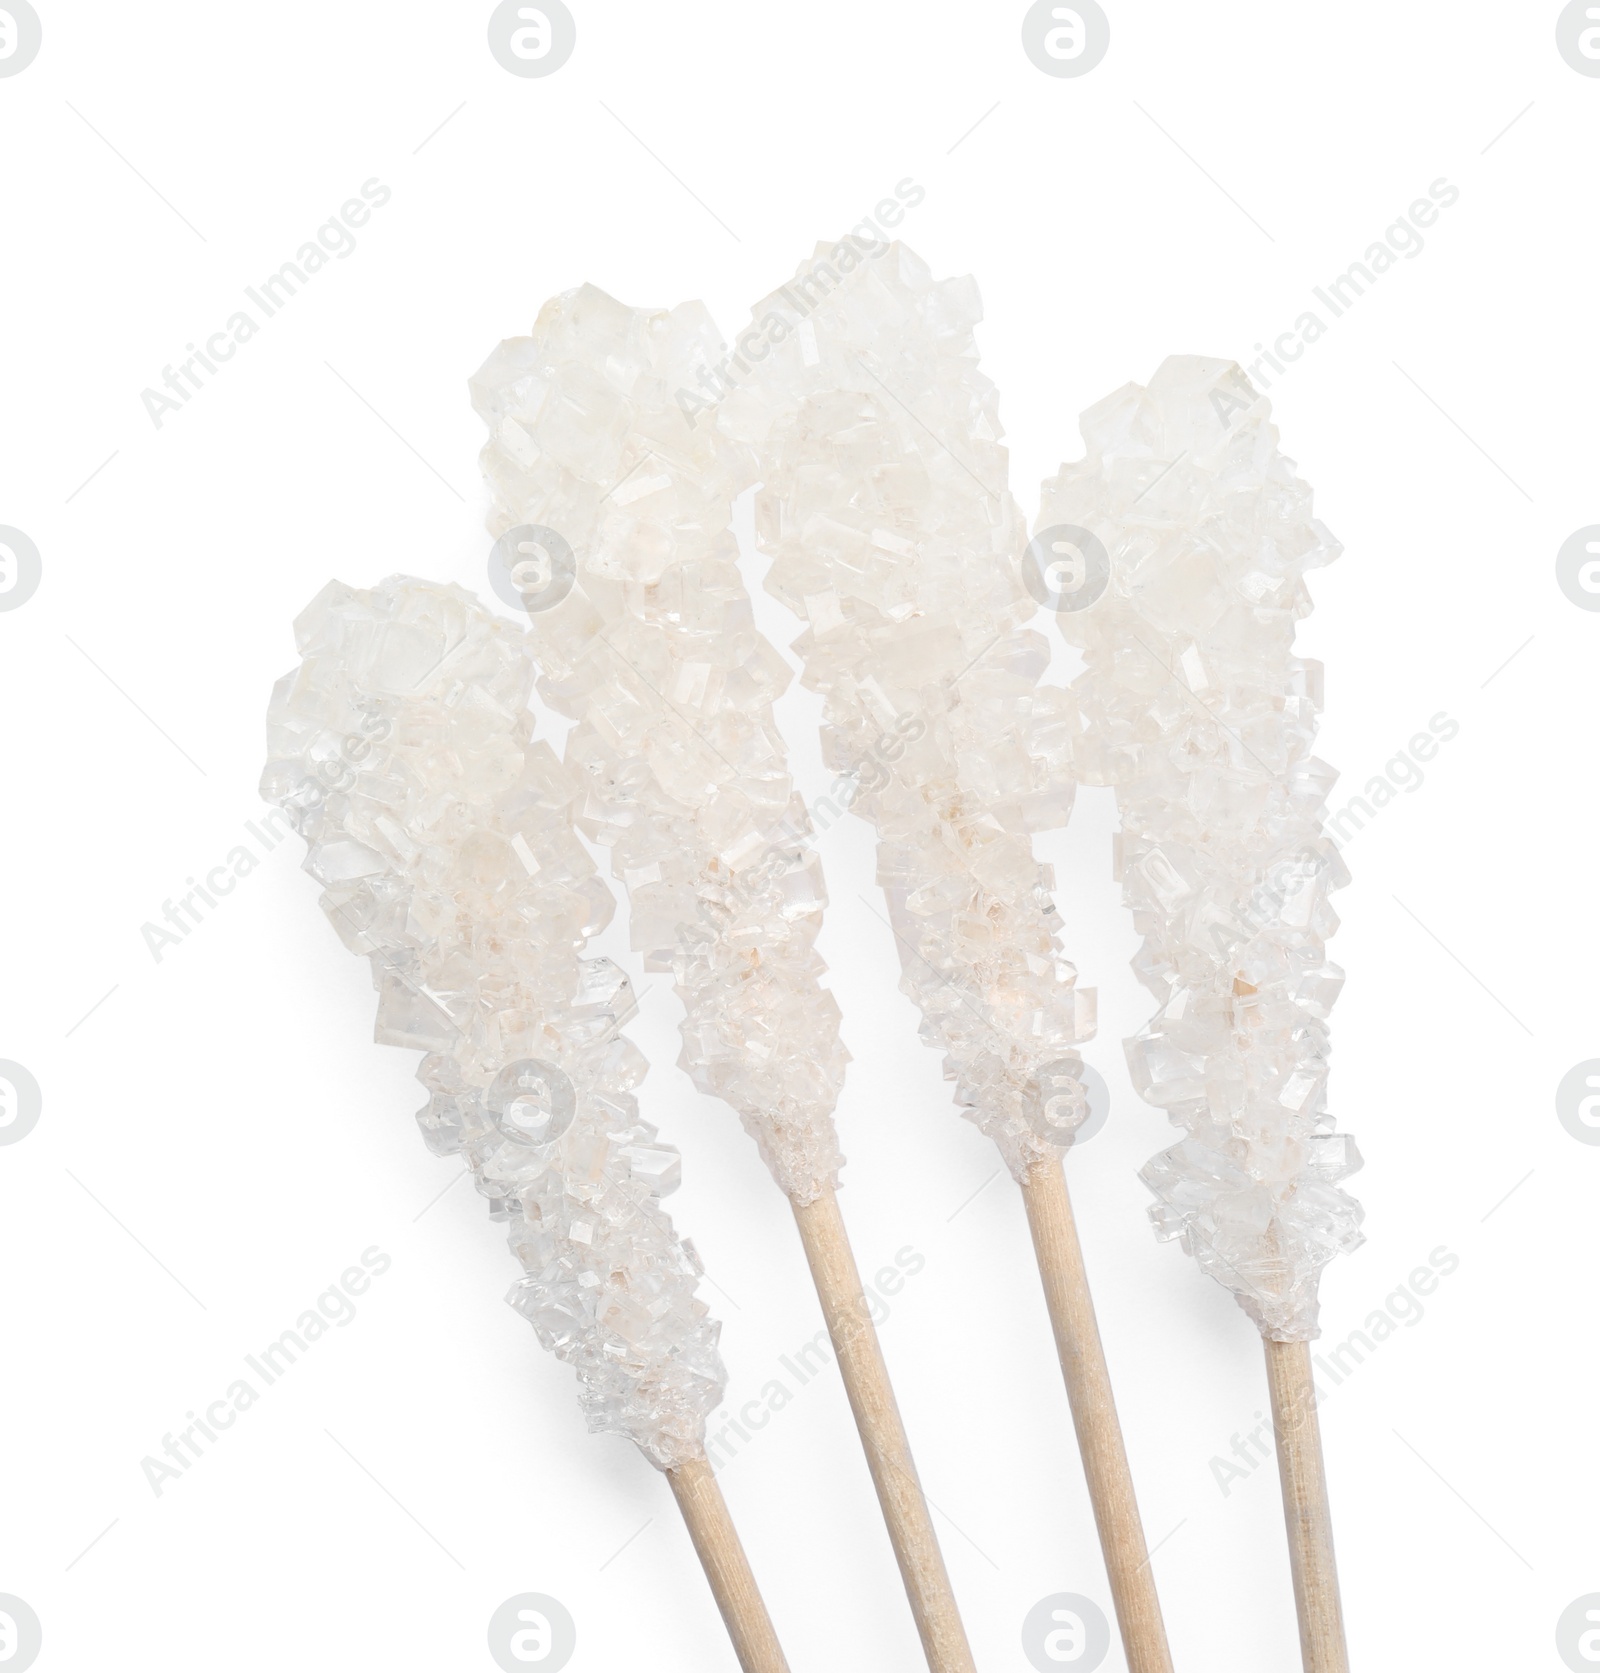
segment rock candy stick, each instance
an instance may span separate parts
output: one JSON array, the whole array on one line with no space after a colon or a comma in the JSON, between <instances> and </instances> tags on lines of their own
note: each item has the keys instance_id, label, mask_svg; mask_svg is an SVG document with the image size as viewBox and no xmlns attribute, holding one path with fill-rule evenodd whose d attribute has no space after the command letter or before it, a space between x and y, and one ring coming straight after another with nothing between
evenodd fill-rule
<instances>
[{"instance_id":1,"label":"rock candy stick","mask_svg":"<svg viewBox=\"0 0 1600 1673\"><path fill-rule=\"evenodd\" d=\"M809 623L798 642L808 686L824 694L824 758L859 785L852 806L877 828L878 870L902 964L902 989L921 1007L923 1039L943 1050L961 1111L994 1140L1023 1193L1129 1665L1138 1673L1168 1673L1166 1638L1063 1172L1063 1153L1087 1113L1076 1044L1093 1033L1093 1002L1063 954L1049 871L1034 859L1030 833L1064 823L1071 802L1072 702L1038 681L1049 659L1045 638L1025 626L1038 607L1018 577L1023 525L1008 492L994 387L979 373L972 332L981 310L970 278L935 282L922 262L898 244L877 255L852 240L821 246L791 282L759 305L740 345L771 346L747 384L722 404L722 425L759 459L758 536L773 560L767 588Z\"/></svg>"},{"instance_id":2,"label":"rock candy stick","mask_svg":"<svg viewBox=\"0 0 1600 1673\"><path fill-rule=\"evenodd\" d=\"M788 665L756 629L730 524L733 499L748 483L747 460L704 415L694 424L676 394L721 353L721 338L702 305L635 311L588 285L550 301L529 337L504 342L472 381L474 400L491 433L483 464L496 497L490 527L527 608L547 702L575 719L565 758L586 789L578 824L605 847L630 897L632 943L650 969L670 970L685 1011L680 1062L698 1087L733 1106L792 1205L930 1668L965 1673L974 1666L836 1199L841 1156L833 1118L848 1058L839 1036L839 1013L814 944L826 898L808 814L795 791L771 705L790 680Z\"/></svg>"},{"instance_id":3,"label":"rock candy stick","mask_svg":"<svg viewBox=\"0 0 1600 1673\"><path fill-rule=\"evenodd\" d=\"M1233 363L1183 356L1165 361L1146 388L1128 385L1082 415L1087 456L1044 485L1034 560L1064 565L1057 621L1088 662L1075 685L1085 720L1079 753L1083 780L1116 785L1121 815L1119 874L1144 943L1134 967L1161 1007L1127 1051L1134 1082L1186 1135L1143 1169L1158 1235L1180 1242L1239 1302L1264 1337L1304 1658L1307 1673L1344 1673L1347 1663L1308 1344L1317 1333L1317 1287L1323 1265L1361 1242L1359 1206L1337 1183L1361 1164L1351 1138L1336 1131L1327 1103L1328 1013L1344 978L1324 946L1337 922L1326 897L1349 878L1321 820L1335 773L1312 755L1322 668L1294 655L1295 622L1311 610L1303 576L1341 550L1311 512L1311 492L1279 450L1268 406Z\"/></svg>"},{"instance_id":4,"label":"rock candy stick","mask_svg":"<svg viewBox=\"0 0 1600 1673\"><path fill-rule=\"evenodd\" d=\"M705 1428L727 1380L716 1349L719 1328L695 1293L701 1267L658 1201L676 1182L677 1156L640 1117L633 1091L649 1065L620 1031L634 1011L628 978L609 960L583 958L584 943L608 921L612 900L570 823L576 784L534 730L526 705L535 670L526 636L461 590L397 576L365 593L330 583L295 623L302 663L272 693L263 795L287 809L310 848L304 866L324 887L321 904L347 947L369 958L379 996L376 1041L425 1051L419 1074L431 1097L417 1119L434 1153L462 1155L525 1270L507 1298L533 1325L542 1345L573 1366L590 1429L628 1436L669 1479L748 1673L782 1673L784 1660L705 1457Z\"/></svg>"}]
</instances>

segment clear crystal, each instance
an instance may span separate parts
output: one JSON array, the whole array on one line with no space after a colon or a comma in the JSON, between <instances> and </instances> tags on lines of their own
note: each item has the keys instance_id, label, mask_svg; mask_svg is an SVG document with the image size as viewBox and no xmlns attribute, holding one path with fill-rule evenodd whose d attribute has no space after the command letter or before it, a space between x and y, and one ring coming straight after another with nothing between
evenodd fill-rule
<instances>
[{"instance_id":1,"label":"clear crystal","mask_svg":"<svg viewBox=\"0 0 1600 1673\"><path fill-rule=\"evenodd\" d=\"M365 593L330 584L295 623L303 664L274 690L263 794L285 807L311 847L305 866L326 886L321 903L347 946L369 958L379 995L378 1040L427 1051L418 1074L431 1096L417 1119L432 1150L463 1156L525 1270L508 1298L551 1351L575 1366L590 1428L629 1436L663 1469L697 1454L726 1379L716 1349L719 1328L695 1293L700 1264L658 1203L677 1181L677 1158L641 1119L632 1092L646 1065L620 1030L635 1009L628 980L610 960L582 958L585 944L608 920L612 900L572 822L584 786L534 734L526 704L535 672L531 644L522 629L485 611L465 590L396 577ZM518 400L526 375L511 379L504 397Z\"/></svg>"},{"instance_id":2,"label":"clear crystal","mask_svg":"<svg viewBox=\"0 0 1600 1673\"><path fill-rule=\"evenodd\" d=\"M1017 1175L1069 1143L1086 1110L1080 1099L1040 1078L1075 1083L1082 1062L1073 1048L1094 1026L1062 950L1048 876L1033 856L1031 834L1064 823L1071 807L1076 706L1067 691L1040 682L1049 646L1028 624L1037 607L1018 574L1023 524L1008 491L995 388L979 371L972 330L982 311L969 278L939 282L901 245L870 261L848 243L819 246L795 283L756 306L750 339L772 343L774 317L791 327L717 412L718 433L745 450L762 485L755 508L758 540L773 561L766 587L808 624L793 647L804 660L804 685L823 694L823 756L850 789L840 798L877 828L878 870L903 968L901 987L921 1008L923 1038L943 1051L959 1108L994 1140ZM796 300L821 272L838 280L795 331Z\"/></svg>"},{"instance_id":3,"label":"clear crystal","mask_svg":"<svg viewBox=\"0 0 1600 1673\"><path fill-rule=\"evenodd\" d=\"M628 890L632 944L650 969L671 971L684 1009L680 1063L700 1089L729 1103L755 1138L778 1184L800 1205L836 1183L841 1162L833 1116L848 1059L815 941L827 899L808 814L794 787L771 705L790 681L788 666L755 626L731 528L733 500L752 480L746 455L705 418L691 426L677 396L724 354L719 333L698 302L668 312L630 309L589 285L549 301L529 337L502 343L472 383L491 435L483 463L494 498L491 532L527 524L557 529L576 553L576 584L556 606L529 615L546 700L574 719L566 757L584 787L578 825L611 852L613 872ZM536 440L537 457L506 443L509 423ZM661 1189L671 1189L676 1167L661 1169Z\"/></svg>"},{"instance_id":4,"label":"clear crystal","mask_svg":"<svg viewBox=\"0 0 1600 1673\"><path fill-rule=\"evenodd\" d=\"M1162 1007L1127 1049L1134 1086L1187 1133L1143 1169L1159 1237L1179 1239L1205 1270L1229 1288L1267 1336L1288 1340L1316 1335L1318 1274L1331 1257L1360 1243L1361 1207L1335 1184L1360 1166L1359 1152L1326 1111L1327 1016L1344 978L1324 950L1337 921L1326 899L1349 878L1321 823L1335 772L1310 754L1322 694L1321 666L1293 655L1295 622L1311 608L1302 577L1340 550L1311 512L1311 493L1279 450L1267 403L1232 363L1191 357L1166 360L1146 390L1130 384L1082 415L1086 457L1044 484L1038 525L1086 528L1106 549L1110 580L1094 605L1056 618L1088 665L1073 687L1085 724L1077 754L1084 781L1115 784L1121 813L1118 872L1144 946L1134 965Z\"/></svg>"}]
</instances>

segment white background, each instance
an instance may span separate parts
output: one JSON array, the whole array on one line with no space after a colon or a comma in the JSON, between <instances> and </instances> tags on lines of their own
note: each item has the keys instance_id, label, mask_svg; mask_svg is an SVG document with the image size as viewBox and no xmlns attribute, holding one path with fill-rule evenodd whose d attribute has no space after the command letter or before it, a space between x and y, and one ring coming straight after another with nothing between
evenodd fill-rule
<instances>
[{"instance_id":1,"label":"white background","mask_svg":"<svg viewBox=\"0 0 1600 1673\"><path fill-rule=\"evenodd\" d=\"M238 843L256 802L268 688L295 661L289 621L330 575L365 586L398 568L483 589L488 542L465 377L553 293L589 279L634 305L703 296L729 331L819 237L836 237L909 175L927 190L899 232L940 274L977 273L1021 503L1078 447L1076 413L1174 351L1251 358L1441 176L1461 199L1272 391L1277 421L1347 555L1318 576L1301 644L1329 668L1322 755L1343 769L1338 806L1443 711L1461 732L1346 850L1334 1106L1362 1145L1369 1242L1326 1276L1324 1325L1342 1339L1443 1245L1460 1267L1324 1404L1323 1418L1354 1667L1557 1670L1556 1617L1600 1582L1593 1518L1595 1188L1600 1159L1555 1119L1560 1076L1597 1055L1593 615L1557 590L1554 553L1596 506L1595 157L1600 90L1559 58L1553 5L1112 1L1110 54L1080 80L1043 76L1020 50L1021 4L575 4L577 52L549 79L513 78L486 50L487 4L40 5L44 51L0 90L4 222L0 518L39 544L43 584L0 624L5 893L0 912L0 1056L26 1064L44 1089L37 1130L0 1154L4 1457L0 1584L42 1617L45 1669L488 1668L486 1620L515 1591L554 1594L578 1621L577 1671L731 1669L732 1656L665 1485L625 1443L584 1433L568 1373L500 1299L515 1269L476 1197L417 1138L412 1054L374 1047L367 971L336 944L289 840L157 965L140 928ZM1050 1591L1109 1600L1018 1197L920 1044L874 889L868 828L847 818L822 838L833 903L823 939L854 1060L842 1108L846 1212L864 1269L911 1245L927 1264L894 1301L883 1339L980 1668L1024 1670L1022 1617ZM1129 1086L1119 1044L1149 1013L1108 860L1109 796L1085 792L1070 832L1040 841L1102 1029L1086 1054L1113 1087L1113 1119L1069 1170L1177 1665L1185 1673L1290 1669L1299 1653L1274 1467L1219 1489L1212 1463L1266 1406L1260 1347L1232 1300L1149 1234L1136 1170L1171 1134ZM806 1386L722 1477L795 1672L906 1673L923 1665L841 1390L831 1372ZM705 1254L737 1403L821 1326L787 1210L732 1116L676 1070L678 1001L639 973L646 1112L686 1158L674 1216ZM393 200L198 396L156 430L139 395L375 175ZM157 1499L139 1466L374 1243L394 1260L360 1305ZM822 791L814 698L795 687L781 705L803 789ZM757 590L759 620L785 646L798 625Z\"/></svg>"}]
</instances>

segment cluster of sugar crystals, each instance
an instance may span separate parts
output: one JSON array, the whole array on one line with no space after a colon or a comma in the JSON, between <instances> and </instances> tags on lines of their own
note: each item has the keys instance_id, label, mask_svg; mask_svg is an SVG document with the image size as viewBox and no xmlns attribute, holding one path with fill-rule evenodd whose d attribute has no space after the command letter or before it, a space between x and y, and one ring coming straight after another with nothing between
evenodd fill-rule
<instances>
[{"instance_id":1,"label":"cluster of sugar crystals","mask_svg":"<svg viewBox=\"0 0 1600 1673\"><path fill-rule=\"evenodd\" d=\"M613 900L571 824L577 785L534 729L526 704L535 671L525 634L485 611L464 589L396 577L365 593L330 583L295 623L302 664L273 691L263 795L287 809L310 848L304 867L323 885L322 906L347 947L369 958L379 998L376 1040L427 1052L418 1074L431 1096L417 1119L436 1154L463 1156L526 1271L507 1299L531 1321L543 1345L575 1367L590 1428L629 1436L663 1469L697 1455L726 1379L716 1348L719 1327L694 1292L701 1267L657 1200L677 1183L677 1156L640 1117L633 1091L648 1065L620 1030L634 1011L628 979L610 960L580 955L611 915Z\"/></svg>"},{"instance_id":2,"label":"cluster of sugar crystals","mask_svg":"<svg viewBox=\"0 0 1600 1673\"><path fill-rule=\"evenodd\" d=\"M756 628L730 524L733 499L747 484L742 455L707 421L691 424L677 395L720 355L720 335L700 303L661 312L631 309L589 285L551 299L528 337L503 342L471 382L475 405L491 431L482 462L495 496L491 532L529 525L555 530L576 554L576 583L564 600L529 614L544 701L575 720L565 758L586 786L578 824L605 847L631 899L631 943L651 969L671 970L685 1010L681 1064L700 1088L736 1109L782 1189L802 1206L836 1183L841 1162L833 1118L848 1059L815 941L826 898L808 815L794 788L771 706L791 678L787 664Z\"/></svg>"},{"instance_id":3,"label":"cluster of sugar crystals","mask_svg":"<svg viewBox=\"0 0 1600 1673\"><path fill-rule=\"evenodd\" d=\"M1018 578L1022 523L1008 492L995 388L978 370L972 331L981 309L970 278L935 282L921 261L897 244L872 257L850 242L820 246L792 281L756 308L752 336L777 343L756 374L721 404L718 427L749 453L763 484L757 506L757 537L773 561L767 588L809 624L794 646L804 659L804 684L824 695L824 759L855 783L852 804L878 831L878 867L902 961L902 988L921 1008L923 1039L940 1049L962 1111L995 1140L1017 1176L1070 1141L1086 1114L1077 1044L1093 1034L1093 998L1062 954L1050 872L1033 858L1031 833L1064 823L1071 808L1073 705L1067 692L1038 683L1049 659L1045 638L1024 626L1037 608Z\"/></svg>"},{"instance_id":4,"label":"cluster of sugar crystals","mask_svg":"<svg viewBox=\"0 0 1600 1673\"><path fill-rule=\"evenodd\" d=\"M1088 665L1075 684L1084 720L1078 759L1082 782L1115 785L1121 813L1119 873L1143 943L1134 970L1162 1003L1150 1025L1126 1046L1135 1086L1187 1133L1143 1170L1159 1235L1176 1239L1235 1296L1267 1337L1295 1341L1316 1335L1318 1274L1334 1255L1360 1244L1360 1206L1336 1184L1361 1164L1352 1140L1336 1131L1326 1101L1329 1011L1344 978L1324 948L1337 923L1327 897L1349 878L1321 823L1335 772L1311 754L1321 696L1321 666L1293 655L1295 622L1312 608L1303 577L1341 550L1311 512L1311 492L1279 450L1267 403L1232 363L1189 357L1166 360L1146 389L1130 384L1082 416L1087 456L1044 485L1039 526L1086 529L1109 554L1109 585L1093 605L1058 618Z\"/></svg>"}]
</instances>

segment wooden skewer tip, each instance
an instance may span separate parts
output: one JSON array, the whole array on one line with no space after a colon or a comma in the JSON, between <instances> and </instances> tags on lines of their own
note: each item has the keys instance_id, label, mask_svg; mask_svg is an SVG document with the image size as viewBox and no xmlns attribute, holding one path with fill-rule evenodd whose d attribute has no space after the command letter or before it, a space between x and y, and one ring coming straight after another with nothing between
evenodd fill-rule
<instances>
[{"instance_id":1,"label":"wooden skewer tip","mask_svg":"<svg viewBox=\"0 0 1600 1673\"><path fill-rule=\"evenodd\" d=\"M1330 1509L1309 1343L1264 1339L1264 1343L1294 1589L1305 1673L1348 1673L1348 1657L1336 1567Z\"/></svg>"},{"instance_id":2,"label":"wooden skewer tip","mask_svg":"<svg viewBox=\"0 0 1600 1673\"><path fill-rule=\"evenodd\" d=\"M1021 1186L1106 1565L1111 1592L1130 1673L1172 1673L1172 1663L1124 1443L1061 1160L1051 1157L1034 1164Z\"/></svg>"},{"instance_id":3,"label":"wooden skewer tip","mask_svg":"<svg viewBox=\"0 0 1600 1673\"><path fill-rule=\"evenodd\" d=\"M931 1520L835 1193L830 1188L808 1205L794 1204L794 1214L931 1673L975 1673L975 1665Z\"/></svg>"},{"instance_id":4,"label":"wooden skewer tip","mask_svg":"<svg viewBox=\"0 0 1600 1673\"><path fill-rule=\"evenodd\" d=\"M788 1665L719 1486L707 1458L703 1454L665 1472L727 1628L743 1673L788 1673Z\"/></svg>"}]
</instances>

